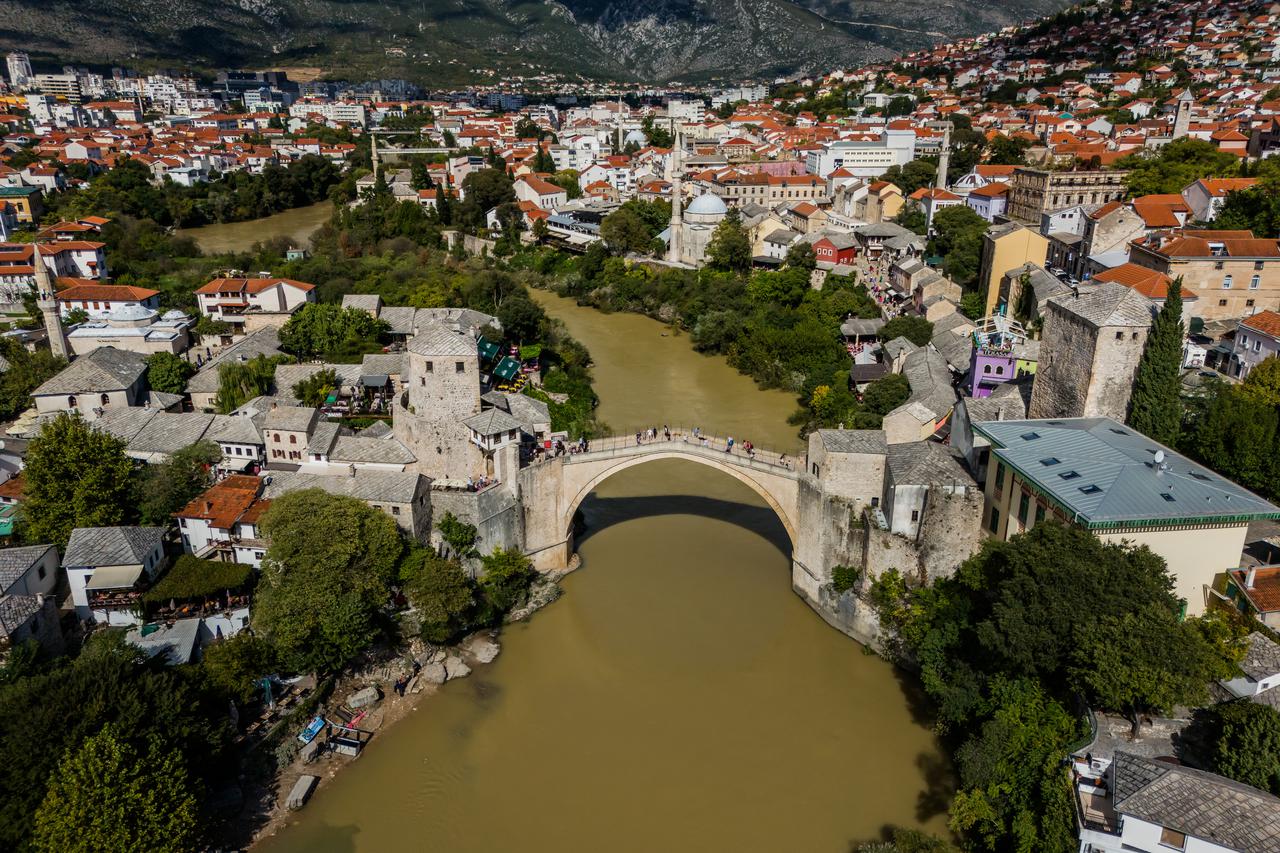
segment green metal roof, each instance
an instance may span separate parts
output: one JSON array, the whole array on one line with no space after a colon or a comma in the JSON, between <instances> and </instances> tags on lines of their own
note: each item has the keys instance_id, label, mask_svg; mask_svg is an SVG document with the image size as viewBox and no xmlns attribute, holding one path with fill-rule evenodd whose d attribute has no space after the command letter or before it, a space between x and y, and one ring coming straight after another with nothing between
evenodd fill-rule
<instances>
[{"instance_id":1,"label":"green metal roof","mask_svg":"<svg viewBox=\"0 0 1280 853\"><path fill-rule=\"evenodd\" d=\"M1199 524L1242 523L1263 518L1280 518L1280 509L1253 493L1118 422L1104 417L1047 420L991 421L974 424L975 431L990 440L995 457L1016 471L1031 488L1054 503L1067 517L1088 528L1148 527Z\"/></svg>"},{"instance_id":2,"label":"green metal roof","mask_svg":"<svg viewBox=\"0 0 1280 853\"><path fill-rule=\"evenodd\" d=\"M503 380L509 381L520 373L521 365L519 360L506 355L494 368L493 374Z\"/></svg>"}]
</instances>

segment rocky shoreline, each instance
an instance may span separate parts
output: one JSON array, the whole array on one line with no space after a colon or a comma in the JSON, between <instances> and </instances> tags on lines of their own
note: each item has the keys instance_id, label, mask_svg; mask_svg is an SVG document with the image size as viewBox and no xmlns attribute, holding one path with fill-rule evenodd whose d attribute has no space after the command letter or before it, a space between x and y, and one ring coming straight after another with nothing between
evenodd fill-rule
<instances>
[{"instance_id":1,"label":"rocky shoreline","mask_svg":"<svg viewBox=\"0 0 1280 853\"><path fill-rule=\"evenodd\" d=\"M447 682L470 675L475 668L493 662L500 653L500 629L486 629L469 635L455 645L433 646L416 638L393 654L363 668L345 674L333 689L331 701L343 701L350 707L363 706L370 709L358 727L382 737L395 724L419 708L424 700L436 694ZM289 791L302 775L314 775L319 780L311 797L350 763L358 759L327 753L307 760L300 751L287 766L282 767L266 782L264 796L272 802L263 804L266 817L253 832L250 849L286 828L292 811L286 805ZM579 558L575 555L567 569L542 575L533 583L526 603L509 613L503 624L526 620L539 610L558 599L563 592L559 580L580 566ZM395 682L408 677L403 696L394 691Z\"/></svg>"}]
</instances>

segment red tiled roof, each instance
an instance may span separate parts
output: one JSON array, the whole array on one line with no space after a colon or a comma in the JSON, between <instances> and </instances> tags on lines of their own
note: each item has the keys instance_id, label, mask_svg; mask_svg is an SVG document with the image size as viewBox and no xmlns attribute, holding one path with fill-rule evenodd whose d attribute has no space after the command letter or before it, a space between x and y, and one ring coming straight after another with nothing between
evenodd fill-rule
<instances>
[{"instance_id":1,"label":"red tiled roof","mask_svg":"<svg viewBox=\"0 0 1280 853\"><path fill-rule=\"evenodd\" d=\"M1254 314L1241 322L1241 326L1266 334L1280 341L1280 313L1268 310Z\"/></svg>"},{"instance_id":2,"label":"red tiled roof","mask_svg":"<svg viewBox=\"0 0 1280 853\"><path fill-rule=\"evenodd\" d=\"M249 475L231 475L213 486L187 504L175 517L182 517L207 520L212 527L229 529L248 512L256 501L261 487L259 478Z\"/></svg>"},{"instance_id":3,"label":"red tiled roof","mask_svg":"<svg viewBox=\"0 0 1280 853\"><path fill-rule=\"evenodd\" d=\"M1131 263L1126 263L1094 275L1094 281L1118 283L1135 290L1153 300L1164 300L1167 295L1172 279L1162 273ZM1193 292L1183 286L1181 293L1184 300L1193 300L1197 298Z\"/></svg>"},{"instance_id":4,"label":"red tiled roof","mask_svg":"<svg viewBox=\"0 0 1280 853\"><path fill-rule=\"evenodd\" d=\"M278 283L288 284L305 291L313 290L316 285L283 278L218 278L197 289L194 293L201 294L213 294L229 292L256 294Z\"/></svg>"},{"instance_id":5,"label":"red tiled roof","mask_svg":"<svg viewBox=\"0 0 1280 853\"><path fill-rule=\"evenodd\" d=\"M142 301L158 295L159 291L133 286L97 284L75 284L56 292L57 299L68 301L78 300L117 301Z\"/></svg>"},{"instance_id":6,"label":"red tiled roof","mask_svg":"<svg viewBox=\"0 0 1280 853\"><path fill-rule=\"evenodd\" d=\"M1247 570L1235 569L1230 572L1233 581L1260 613L1267 613L1280 610L1280 566L1257 567L1253 588L1246 588Z\"/></svg>"}]
</instances>

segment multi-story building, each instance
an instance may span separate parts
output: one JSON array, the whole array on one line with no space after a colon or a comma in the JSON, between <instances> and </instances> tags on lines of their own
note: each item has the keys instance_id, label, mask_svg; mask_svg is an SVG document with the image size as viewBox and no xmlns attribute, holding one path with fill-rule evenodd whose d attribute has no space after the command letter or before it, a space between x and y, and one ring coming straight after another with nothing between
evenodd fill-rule
<instances>
[{"instance_id":1,"label":"multi-story building","mask_svg":"<svg viewBox=\"0 0 1280 853\"><path fill-rule=\"evenodd\" d=\"M1129 172L1121 170L1052 171L1019 166L1010 177L1009 201L1007 210L1010 218L1028 224L1039 224L1044 213L1077 204L1100 205L1123 198L1127 191L1125 180Z\"/></svg>"},{"instance_id":2,"label":"multi-story building","mask_svg":"<svg viewBox=\"0 0 1280 853\"><path fill-rule=\"evenodd\" d=\"M1008 271L1030 264L1043 267L1045 263L1048 249L1048 240L1037 232L1013 222L991 227L984 233L977 287L986 294L985 315L989 316L995 313L1000 299L1002 279Z\"/></svg>"},{"instance_id":3,"label":"multi-story building","mask_svg":"<svg viewBox=\"0 0 1280 853\"><path fill-rule=\"evenodd\" d=\"M902 166L914 159L916 154L916 136L913 130L885 129L879 139L865 140L841 140L832 143L825 148L808 152L806 159L806 167L808 171L823 178L842 168L855 177L866 179L878 178L895 165Z\"/></svg>"},{"instance_id":4,"label":"multi-story building","mask_svg":"<svg viewBox=\"0 0 1280 853\"><path fill-rule=\"evenodd\" d=\"M1250 521L1280 518L1280 508L1111 418L1088 417L1047 420L986 421L973 424L973 430L990 442L983 523L988 534L1006 540L1048 519L1089 530L1105 542L1145 545L1166 561L1176 594L1184 600L1188 615L1203 613L1210 590L1217 579L1239 565Z\"/></svg>"},{"instance_id":5,"label":"multi-story building","mask_svg":"<svg viewBox=\"0 0 1280 853\"><path fill-rule=\"evenodd\" d=\"M771 175L763 173L735 174L710 180L706 186L709 192L720 197L727 205L738 206L756 204L771 208L781 204L802 201L811 201L826 195L826 183L813 174L791 175Z\"/></svg>"},{"instance_id":6,"label":"multi-story building","mask_svg":"<svg viewBox=\"0 0 1280 853\"><path fill-rule=\"evenodd\" d=\"M213 280L195 291L201 313L216 319L242 327L247 332L262 326L265 321L279 326L306 303L315 301L315 285L282 278L258 278L224 277Z\"/></svg>"},{"instance_id":7,"label":"multi-story building","mask_svg":"<svg viewBox=\"0 0 1280 853\"><path fill-rule=\"evenodd\" d=\"M1273 238L1256 238L1250 231L1198 231L1186 229L1173 229L1154 233L1143 239L1135 240L1130 247L1131 262L1183 281L1183 286L1197 295L1199 316L1206 320L1242 318L1264 310L1280 310L1280 241Z\"/></svg>"},{"instance_id":8,"label":"multi-story building","mask_svg":"<svg viewBox=\"0 0 1280 853\"><path fill-rule=\"evenodd\" d=\"M34 85L43 94L65 99L68 103L77 104L81 103L82 96L79 79L76 74L67 74L39 74L34 77Z\"/></svg>"}]
</instances>

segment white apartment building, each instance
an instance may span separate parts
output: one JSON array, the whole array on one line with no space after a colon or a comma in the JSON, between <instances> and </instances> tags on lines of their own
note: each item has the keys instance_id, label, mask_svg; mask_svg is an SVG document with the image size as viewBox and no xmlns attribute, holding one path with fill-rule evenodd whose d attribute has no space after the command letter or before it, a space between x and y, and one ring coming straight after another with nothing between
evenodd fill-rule
<instances>
[{"instance_id":1,"label":"white apartment building","mask_svg":"<svg viewBox=\"0 0 1280 853\"><path fill-rule=\"evenodd\" d=\"M201 312L215 319L234 324L245 324L250 314L293 314L308 302L315 302L315 285L282 278L253 278L226 277L213 280L195 291Z\"/></svg>"},{"instance_id":2,"label":"white apartment building","mask_svg":"<svg viewBox=\"0 0 1280 853\"><path fill-rule=\"evenodd\" d=\"M895 130L887 129L882 132L879 140L841 140L832 143L823 150L809 152L806 159L806 169L824 179L833 172L842 168L856 177L866 179L878 178L892 166L901 166L915 159L915 134L913 130Z\"/></svg>"},{"instance_id":3,"label":"white apartment building","mask_svg":"<svg viewBox=\"0 0 1280 853\"><path fill-rule=\"evenodd\" d=\"M20 52L12 52L7 54L6 61L9 82L12 88L20 89L30 84L34 76L28 54Z\"/></svg>"}]
</instances>

